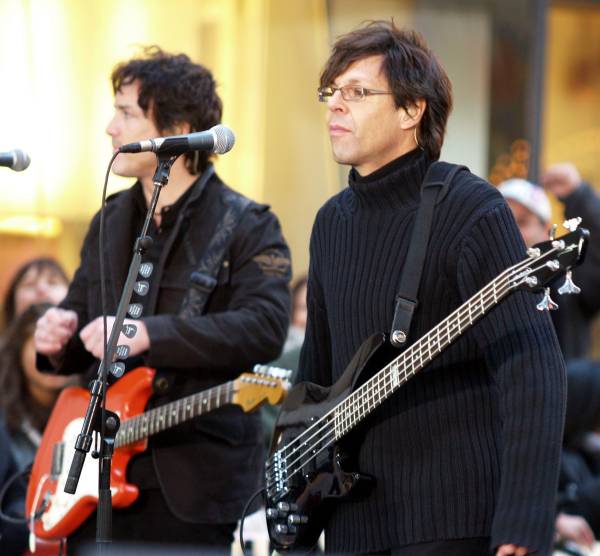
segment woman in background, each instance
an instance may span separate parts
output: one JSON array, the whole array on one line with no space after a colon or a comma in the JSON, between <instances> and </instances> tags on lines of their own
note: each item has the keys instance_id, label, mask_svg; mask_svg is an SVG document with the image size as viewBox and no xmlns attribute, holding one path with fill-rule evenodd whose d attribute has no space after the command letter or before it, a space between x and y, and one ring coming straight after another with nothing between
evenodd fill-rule
<instances>
[{"instance_id":1,"label":"woman in background","mask_svg":"<svg viewBox=\"0 0 600 556\"><path fill-rule=\"evenodd\" d=\"M33 335L36 321L51 306L47 304L37 304L31 306L12 322L5 332L0 345L0 412L11 439L11 450L18 468L22 469L32 462L46 424L58 395L63 388L77 380L72 377L40 373L35 366L36 355L33 340Z\"/></svg>"},{"instance_id":2,"label":"woman in background","mask_svg":"<svg viewBox=\"0 0 600 556\"><path fill-rule=\"evenodd\" d=\"M48 257L39 257L31 260L22 265L16 272L9 285L3 300L3 329L7 328L15 318L25 311L30 305L37 303L50 303L56 306L65 296L68 288L69 280L63 268L55 259Z\"/></svg>"}]
</instances>

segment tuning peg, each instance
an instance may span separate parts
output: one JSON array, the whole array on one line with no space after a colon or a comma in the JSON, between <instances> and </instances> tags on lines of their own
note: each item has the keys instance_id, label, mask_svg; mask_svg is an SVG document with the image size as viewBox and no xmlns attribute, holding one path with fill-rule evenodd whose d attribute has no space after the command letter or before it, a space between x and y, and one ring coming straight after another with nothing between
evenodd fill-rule
<instances>
[{"instance_id":1,"label":"tuning peg","mask_svg":"<svg viewBox=\"0 0 600 556\"><path fill-rule=\"evenodd\" d=\"M554 240L556 236L557 227L559 227L555 224L553 224L549 232L549 236L550 240Z\"/></svg>"},{"instance_id":2,"label":"tuning peg","mask_svg":"<svg viewBox=\"0 0 600 556\"><path fill-rule=\"evenodd\" d=\"M566 219L563 223L563 227L572 232L576 230L579 225L582 221L582 217L577 217L567 220Z\"/></svg>"},{"instance_id":3,"label":"tuning peg","mask_svg":"<svg viewBox=\"0 0 600 556\"><path fill-rule=\"evenodd\" d=\"M544 296L542 300L535 307L540 311L544 311L557 310L559 306L551 299L550 294L550 288L544 288Z\"/></svg>"},{"instance_id":4,"label":"tuning peg","mask_svg":"<svg viewBox=\"0 0 600 556\"><path fill-rule=\"evenodd\" d=\"M572 273L569 269L566 274L565 281L563 284L558 290L559 295L570 294L579 294L582 290L576 285L575 285L572 279Z\"/></svg>"}]
</instances>

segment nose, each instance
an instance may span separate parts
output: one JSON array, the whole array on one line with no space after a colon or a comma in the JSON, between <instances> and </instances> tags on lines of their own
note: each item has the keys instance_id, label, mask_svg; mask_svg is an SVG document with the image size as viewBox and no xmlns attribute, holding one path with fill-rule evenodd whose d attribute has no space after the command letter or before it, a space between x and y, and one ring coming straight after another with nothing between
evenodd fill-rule
<instances>
[{"instance_id":1,"label":"nose","mask_svg":"<svg viewBox=\"0 0 600 556\"><path fill-rule=\"evenodd\" d=\"M335 90L333 94L328 98L327 104L329 110L334 111L344 111L347 107L345 101L344 101L340 90Z\"/></svg>"},{"instance_id":2,"label":"nose","mask_svg":"<svg viewBox=\"0 0 600 556\"><path fill-rule=\"evenodd\" d=\"M105 131L109 136L114 137L117 135L118 131L116 120L116 114L114 114L110 121L108 123Z\"/></svg>"},{"instance_id":3,"label":"nose","mask_svg":"<svg viewBox=\"0 0 600 556\"><path fill-rule=\"evenodd\" d=\"M36 283L36 289L39 294L44 295L48 292L50 286L48 282L45 280L41 280Z\"/></svg>"}]
</instances>

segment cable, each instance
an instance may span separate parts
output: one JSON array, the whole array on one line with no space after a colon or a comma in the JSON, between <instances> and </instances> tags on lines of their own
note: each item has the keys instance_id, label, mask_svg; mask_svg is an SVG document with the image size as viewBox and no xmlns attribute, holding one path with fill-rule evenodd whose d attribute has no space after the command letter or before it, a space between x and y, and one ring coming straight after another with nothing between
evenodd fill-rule
<instances>
[{"instance_id":1,"label":"cable","mask_svg":"<svg viewBox=\"0 0 600 556\"><path fill-rule=\"evenodd\" d=\"M28 467L11 475L5 483L0 491L0 520L13 524L21 525L22 524L27 525L30 520L26 517L21 518L6 514L2 509L4 499L8 491L15 481L21 477L29 474L32 466L30 464ZM40 509L35 514L35 519L37 519L46 511L46 504L43 503Z\"/></svg>"},{"instance_id":2,"label":"cable","mask_svg":"<svg viewBox=\"0 0 600 556\"><path fill-rule=\"evenodd\" d=\"M266 492L266 489L263 487L257 491L251 496L249 500L246 504L244 508L240 522L240 543L242 552L244 556L248 556L246 552L245 545L243 538L243 531L244 521L251 505L256 497L262 493Z\"/></svg>"}]
</instances>

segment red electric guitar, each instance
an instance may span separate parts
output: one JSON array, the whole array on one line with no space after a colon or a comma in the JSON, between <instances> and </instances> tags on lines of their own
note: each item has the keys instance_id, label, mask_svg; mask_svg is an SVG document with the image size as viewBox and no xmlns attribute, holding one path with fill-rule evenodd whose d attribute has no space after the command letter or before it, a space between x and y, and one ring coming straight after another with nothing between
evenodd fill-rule
<instances>
[{"instance_id":1,"label":"red electric guitar","mask_svg":"<svg viewBox=\"0 0 600 556\"><path fill-rule=\"evenodd\" d=\"M114 508L123 508L133 503L138 495L138 487L126 482L126 469L131 457L147 448L148 437L227 404L237 404L246 412L253 411L266 402L274 405L281 402L287 390L290 372L282 369L257 365L252 373L244 373L234 380L144 412L151 394L155 370L142 366L127 374L107 390L107 408L119 415L122 424L115 440L115 448L111 471L112 504ZM59 397L46 427L40 447L35 458L27 491L26 514L30 520L30 550L34 553L36 537L47 540L67 537L96 509L98 498L98 460L88 456L85 460L76 493L72 495L63 492L76 440L81 430L84 416L90 397L89 391L83 388L72 387L64 390Z\"/></svg>"}]
</instances>

